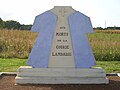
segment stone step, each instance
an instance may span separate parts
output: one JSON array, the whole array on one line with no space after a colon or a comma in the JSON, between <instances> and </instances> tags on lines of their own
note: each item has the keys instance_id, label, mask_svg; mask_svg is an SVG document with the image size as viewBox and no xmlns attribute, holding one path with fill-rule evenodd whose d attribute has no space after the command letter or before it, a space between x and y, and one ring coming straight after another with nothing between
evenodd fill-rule
<instances>
[{"instance_id":1,"label":"stone step","mask_svg":"<svg viewBox=\"0 0 120 90\"><path fill-rule=\"evenodd\" d=\"M17 75L22 77L23 76L41 76L56 77L106 77L106 75L103 70L104 69L98 68L86 69L82 69L68 68L34 68L30 67L26 66L28 67L20 67L18 71L18 74Z\"/></svg>"},{"instance_id":2,"label":"stone step","mask_svg":"<svg viewBox=\"0 0 120 90\"><path fill-rule=\"evenodd\" d=\"M108 83L108 79L106 78L88 78L90 77L86 78L73 77L75 78L67 77L56 77L58 78L54 77L16 77L16 83L19 84L107 84Z\"/></svg>"},{"instance_id":3,"label":"stone step","mask_svg":"<svg viewBox=\"0 0 120 90\"><path fill-rule=\"evenodd\" d=\"M42 71L47 72L53 72L51 71L56 72L67 72L65 71L70 72L76 71L75 72L77 71L80 72L94 72L92 73L96 72L101 73L105 71L101 68L100 67L96 68L33 68L30 66L20 66L20 69L19 67L18 72L44 72Z\"/></svg>"},{"instance_id":4,"label":"stone step","mask_svg":"<svg viewBox=\"0 0 120 90\"><path fill-rule=\"evenodd\" d=\"M63 72L65 73L58 72L54 72L48 73L50 72L46 73L48 72L23 72L19 73L18 71L18 76L22 76L20 77L25 76L29 76L27 77L32 76L37 76L35 77L40 76L54 77L106 77L106 74L104 73L95 73L81 72L71 72L73 73L69 72Z\"/></svg>"},{"instance_id":5,"label":"stone step","mask_svg":"<svg viewBox=\"0 0 120 90\"><path fill-rule=\"evenodd\" d=\"M106 78L106 74L102 68L92 68L86 69L78 68L80 69L72 68L33 68L30 66L21 66L18 70L18 72L16 78L16 84L104 84L108 83L108 79Z\"/></svg>"}]
</instances>

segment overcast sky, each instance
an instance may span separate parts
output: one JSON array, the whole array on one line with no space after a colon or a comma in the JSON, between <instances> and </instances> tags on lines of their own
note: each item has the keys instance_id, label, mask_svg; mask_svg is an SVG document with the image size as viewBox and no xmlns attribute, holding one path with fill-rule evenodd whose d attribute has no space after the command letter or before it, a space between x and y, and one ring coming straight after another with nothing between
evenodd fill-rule
<instances>
[{"instance_id":1,"label":"overcast sky","mask_svg":"<svg viewBox=\"0 0 120 90\"><path fill-rule=\"evenodd\" d=\"M35 18L35 16L53 8L55 6L72 6L75 10L79 11L84 14L90 17L92 22L93 27L105 27L105 21L107 27L110 26L119 26L120 28L120 0L0 0L0 19L1 17L4 21L9 20L14 20L20 22L22 24L33 24L33 22Z\"/></svg>"}]
</instances>

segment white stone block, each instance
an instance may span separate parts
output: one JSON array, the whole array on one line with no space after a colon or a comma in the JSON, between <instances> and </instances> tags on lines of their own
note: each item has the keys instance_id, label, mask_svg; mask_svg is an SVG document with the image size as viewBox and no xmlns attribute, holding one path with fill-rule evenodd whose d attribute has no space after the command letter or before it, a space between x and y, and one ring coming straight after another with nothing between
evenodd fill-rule
<instances>
[{"instance_id":1,"label":"white stone block","mask_svg":"<svg viewBox=\"0 0 120 90\"><path fill-rule=\"evenodd\" d=\"M23 67L21 69L21 66L18 72L18 76L22 76L20 77L25 76L40 76L55 77L106 77L106 75L102 69L100 68L86 69L82 69L68 68L31 68L25 67L27 68Z\"/></svg>"},{"instance_id":2,"label":"white stone block","mask_svg":"<svg viewBox=\"0 0 120 90\"><path fill-rule=\"evenodd\" d=\"M19 84L107 84L108 83L108 79L106 78L88 78L90 77L83 78L75 77L77 78L73 77L75 78L67 77L56 77L58 78L54 77L16 77L16 83Z\"/></svg>"},{"instance_id":3,"label":"white stone block","mask_svg":"<svg viewBox=\"0 0 120 90\"><path fill-rule=\"evenodd\" d=\"M18 73L16 79L16 84L107 84L108 82L108 78L107 80L106 75L103 69L102 68L98 68L84 69L67 68L33 68L30 66L22 66L18 69Z\"/></svg>"}]
</instances>

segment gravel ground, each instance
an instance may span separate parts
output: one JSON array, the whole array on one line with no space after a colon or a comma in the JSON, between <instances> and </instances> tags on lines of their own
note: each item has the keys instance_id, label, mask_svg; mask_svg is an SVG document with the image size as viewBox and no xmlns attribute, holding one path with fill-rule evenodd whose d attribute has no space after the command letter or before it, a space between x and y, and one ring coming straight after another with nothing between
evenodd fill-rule
<instances>
[{"instance_id":1,"label":"gravel ground","mask_svg":"<svg viewBox=\"0 0 120 90\"><path fill-rule=\"evenodd\" d=\"M39 85L15 85L15 76L17 75L1 75L0 78L0 90L120 90L120 77L116 76L108 76L109 80L110 80L109 84L105 85L82 85L76 84L78 85L71 85L73 84L69 85L43 85L45 84Z\"/></svg>"}]
</instances>

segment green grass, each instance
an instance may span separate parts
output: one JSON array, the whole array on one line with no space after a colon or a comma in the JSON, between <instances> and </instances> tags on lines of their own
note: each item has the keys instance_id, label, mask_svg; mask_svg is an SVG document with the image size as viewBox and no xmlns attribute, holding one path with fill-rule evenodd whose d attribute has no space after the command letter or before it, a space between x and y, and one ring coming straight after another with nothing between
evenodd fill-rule
<instances>
[{"instance_id":1,"label":"green grass","mask_svg":"<svg viewBox=\"0 0 120 90\"><path fill-rule=\"evenodd\" d=\"M0 57L0 72L13 72L17 71L17 69L21 66L27 65L26 64L27 60L25 59L1 59Z\"/></svg>"},{"instance_id":2,"label":"green grass","mask_svg":"<svg viewBox=\"0 0 120 90\"><path fill-rule=\"evenodd\" d=\"M13 59L4 59L0 58L0 72L13 72L17 71L17 69L21 66L25 66L27 61L27 59L15 59L17 58ZM108 73L114 73L119 72L120 74L120 61L97 61L97 67L101 67Z\"/></svg>"},{"instance_id":3,"label":"green grass","mask_svg":"<svg viewBox=\"0 0 120 90\"><path fill-rule=\"evenodd\" d=\"M108 73L120 73L120 61L97 61L97 67L101 67Z\"/></svg>"},{"instance_id":4,"label":"green grass","mask_svg":"<svg viewBox=\"0 0 120 90\"><path fill-rule=\"evenodd\" d=\"M94 55L97 61L98 60L104 61L102 60L107 61L111 61L109 60L114 61L115 60L120 61L120 34L119 34L114 33L116 34L112 33L114 34L107 33L101 33L103 32L99 33L101 32L93 34L88 34L88 38L93 51Z\"/></svg>"},{"instance_id":5,"label":"green grass","mask_svg":"<svg viewBox=\"0 0 120 90\"><path fill-rule=\"evenodd\" d=\"M33 46L35 41L38 34L39 33L33 33L29 31L13 30L0 30L0 72L14 72L21 66L22 66L26 65L27 59L15 59L17 58L28 58L28 57ZM97 67L102 67L108 73L120 72L120 30L116 31L117 30L107 30L109 31L103 30L96 30L96 33L87 35L91 46L95 57L97 61ZM9 58L7 59L1 59L3 58ZM14 59L10 59L10 58L14 58Z\"/></svg>"}]
</instances>

